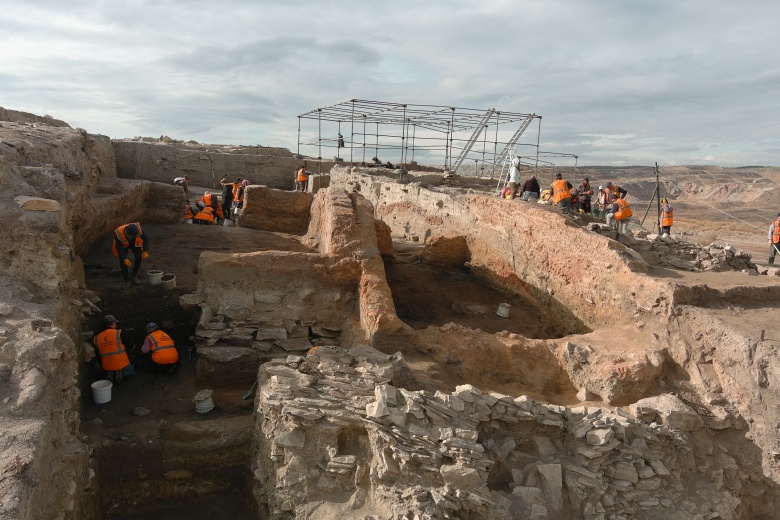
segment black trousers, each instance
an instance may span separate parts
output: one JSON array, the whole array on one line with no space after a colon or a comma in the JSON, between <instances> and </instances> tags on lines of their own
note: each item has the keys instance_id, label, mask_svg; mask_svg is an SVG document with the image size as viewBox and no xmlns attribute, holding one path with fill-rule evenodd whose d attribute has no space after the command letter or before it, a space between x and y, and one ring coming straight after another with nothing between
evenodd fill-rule
<instances>
[{"instance_id":1,"label":"black trousers","mask_svg":"<svg viewBox=\"0 0 780 520\"><path fill-rule=\"evenodd\" d=\"M132 276L133 278L137 277L141 267L142 261L142 257L143 249L136 247L131 247L127 249L127 253L132 252L135 260L133 267ZM124 263L120 257L119 263L122 274L125 281L130 282L130 277L128 267ZM127 256L129 259L129 254Z\"/></svg>"}]
</instances>

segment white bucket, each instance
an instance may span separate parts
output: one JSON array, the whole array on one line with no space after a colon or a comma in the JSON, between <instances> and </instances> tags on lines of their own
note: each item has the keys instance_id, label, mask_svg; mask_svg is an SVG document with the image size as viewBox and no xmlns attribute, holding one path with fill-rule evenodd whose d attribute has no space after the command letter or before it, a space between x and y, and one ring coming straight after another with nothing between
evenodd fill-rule
<instances>
[{"instance_id":1,"label":"white bucket","mask_svg":"<svg viewBox=\"0 0 780 520\"><path fill-rule=\"evenodd\" d=\"M206 413L210 411L214 408L214 404L212 398L212 390L200 390L193 400L195 404L195 408L197 413Z\"/></svg>"},{"instance_id":2,"label":"white bucket","mask_svg":"<svg viewBox=\"0 0 780 520\"><path fill-rule=\"evenodd\" d=\"M187 218L189 219L185 219L185 223L190 224L194 223L192 218Z\"/></svg>"},{"instance_id":3,"label":"white bucket","mask_svg":"<svg viewBox=\"0 0 780 520\"><path fill-rule=\"evenodd\" d=\"M94 403L101 404L109 402L111 399L111 391L113 384L110 380L99 380L91 384L91 386L93 393Z\"/></svg>"},{"instance_id":4,"label":"white bucket","mask_svg":"<svg viewBox=\"0 0 780 520\"><path fill-rule=\"evenodd\" d=\"M149 285L161 285L161 279L163 275L163 271L157 270L148 270L147 273L149 280Z\"/></svg>"},{"instance_id":5,"label":"white bucket","mask_svg":"<svg viewBox=\"0 0 780 520\"><path fill-rule=\"evenodd\" d=\"M223 223L223 226L226 227L230 227L234 225L234 224L231 220L227 219L225 219Z\"/></svg>"},{"instance_id":6,"label":"white bucket","mask_svg":"<svg viewBox=\"0 0 780 520\"><path fill-rule=\"evenodd\" d=\"M163 288L168 289L172 289L176 287L176 275L169 273L167 273L161 276L161 281Z\"/></svg>"},{"instance_id":7,"label":"white bucket","mask_svg":"<svg viewBox=\"0 0 780 520\"><path fill-rule=\"evenodd\" d=\"M498 308L497 312L497 316L498 315L505 318L509 317L509 314L510 304L505 303L501 303Z\"/></svg>"}]
</instances>

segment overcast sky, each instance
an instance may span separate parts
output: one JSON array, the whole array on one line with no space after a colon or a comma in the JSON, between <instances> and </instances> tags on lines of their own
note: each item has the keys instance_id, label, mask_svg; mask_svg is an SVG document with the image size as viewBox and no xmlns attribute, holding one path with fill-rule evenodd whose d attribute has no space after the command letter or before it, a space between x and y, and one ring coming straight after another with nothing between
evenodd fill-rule
<instances>
[{"instance_id":1,"label":"overcast sky","mask_svg":"<svg viewBox=\"0 0 780 520\"><path fill-rule=\"evenodd\" d=\"M298 114L351 99L453 106L540 114L542 118L541 149L578 154L580 165L688 164L737 165L780 165L780 59L780 2L773 0L722 1L718 0L476 0L311 1L307 0L203 1L198 0L164 1L0 0L0 107L50 116L109 137L160 136L210 143L280 146L296 150Z\"/></svg>"}]
</instances>

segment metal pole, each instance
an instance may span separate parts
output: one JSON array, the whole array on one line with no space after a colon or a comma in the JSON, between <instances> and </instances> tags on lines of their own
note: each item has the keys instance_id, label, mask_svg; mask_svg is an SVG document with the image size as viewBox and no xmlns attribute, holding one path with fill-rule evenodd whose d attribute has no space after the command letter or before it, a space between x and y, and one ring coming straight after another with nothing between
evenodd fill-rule
<instances>
[{"instance_id":1,"label":"metal pole","mask_svg":"<svg viewBox=\"0 0 780 520\"><path fill-rule=\"evenodd\" d=\"M657 225L657 229L660 234L661 230L661 223L660 216L661 218L660 193L660 177L658 164L656 161L655 165L656 179L656 192L658 196L657 205L658 214Z\"/></svg>"},{"instance_id":2,"label":"metal pole","mask_svg":"<svg viewBox=\"0 0 780 520\"><path fill-rule=\"evenodd\" d=\"M541 116L539 116L539 120L537 137L536 154L536 162L534 171L536 172L538 167L539 155L540 134L541 130Z\"/></svg>"},{"instance_id":3,"label":"metal pole","mask_svg":"<svg viewBox=\"0 0 780 520\"><path fill-rule=\"evenodd\" d=\"M649 211L653 204L653 202L657 195L659 195L658 191L658 187L657 186L655 191L654 189L654 193L653 196L652 196L645 213L640 223L643 226L645 220L649 212Z\"/></svg>"},{"instance_id":4,"label":"metal pole","mask_svg":"<svg viewBox=\"0 0 780 520\"><path fill-rule=\"evenodd\" d=\"M494 154L491 172L491 181L494 175L496 163L497 152L497 148L498 132L500 116L500 112L496 112L497 119L496 124L496 128L494 144Z\"/></svg>"},{"instance_id":5,"label":"metal pole","mask_svg":"<svg viewBox=\"0 0 780 520\"><path fill-rule=\"evenodd\" d=\"M363 146L362 163L365 163L366 140L366 116L367 115L363 114L363 121L364 119L362 146Z\"/></svg>"},{"instance_id":6,"label":"metal pole","mask_svg":"<svg viewBox=\"0 0 780 520\"><path fill-rule=\"evenodd\" d=\"M406 106L404 103L403 108L402 130L401 143L401 168L404 168L405 164L405 156L404 152L405 140L405 135L407 124L405 114L406 110Z\"/></svg>"},{"instance_id":7,"label":"metal pole","mask_svg":"<svg viewBox=\"0 0 780 520\"><path fill-rule=\"evenodd\" d=\"M298 120L298 138L297 151L297 155L300 155L300 143L301 143L300 139L301 123L301 119L299 115Z\"/></svg>"},{"instance_id":8,"label":"metal pole","mask_svg":"<svg viewBox=\"0 0 780 520\"><path fill-rule=\"evenodd\" d=\"M414 162L415 143L416 131L416 125L413 125L412 130L413 130L412 137L412 157L411 162Z\"/></svg>"},{"instance_id":9,"label":"metal pole","mask_svg":"<svg viewBox=\"0 0 780 520\"><path fill-rule=\"evenodd\" d=\"M321 174L321 165L322 161L321 148L321 115L322 109L318 109L318 174Z\"/></svg>"},{"instance_id":10,"label":"metal pole","mask_svg":"<svg viewBox=\"0 0 780 520\"><path fill-rule=\"evenodd\" d=\"M353 154L354 132L354 100L352 103L351 127L351 131L350 154L350 165L353 165Z\"/></svg>"},{"instance_id":11,"label":"metal pole","mask_svg":"<svg viewBox=\"0 0 780 520\"><path fill-rule=\"evenodd\" d=\"M376 137L375 154L375 158L379 159L378 158L378 134L379 124L377 121L376 126Z\"/></svg>"},{"instance_id":12,"label":"metal pole","mask_svg":"<svg viewBox=\"0 0 780 520\"><path fill-rule=\"evenodd\" d=\"M318 160L321 160L322 156L321 155L321 115L322 109L318 109Z\"/></svg>"},{"instance_id":13,"label":"metal pole","mask_svg":"<svg viewBox=\"0 0 780 520\"><path fill-rule=\"evenodd\" d=\"M451 161L453 143L454 133L454 116L455 108L450 106L451 110L451 121L449 127L449 141L450 159ZM448 166L450 167L453 165L451 164Z\"/></svg>"}]
</instances>

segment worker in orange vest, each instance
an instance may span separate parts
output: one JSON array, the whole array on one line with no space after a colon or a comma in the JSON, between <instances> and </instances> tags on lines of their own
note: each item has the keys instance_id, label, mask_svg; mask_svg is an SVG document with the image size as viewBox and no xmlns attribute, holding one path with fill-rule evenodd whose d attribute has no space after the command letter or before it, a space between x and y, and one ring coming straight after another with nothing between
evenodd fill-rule
<instances>
[{"instance_id":1,"label":"worker in orange vest","mask_svg":"<svg viewBox=\"0 0 780 520\"><path fill-rule=\"evenodd\" d=\"M148 250L149 240L147 235L143 231L139 222L122 225L114 231L114 238L112 246L113 255L119 257L120 267L124 281L124 289L130 288L131 280L133 284L138 285L141 283L138 276L143 260L147 259L149 255ZM132 264L127 254L130 250L133 254L135 261ZM130 276L128 269L133 264L132 280Z\"/></svg>"},{"instance_id":2,"label":"worker in orange vest","mask_svg":"<svg viewBox=\"0 0 780 520\"><path fill-rule=\"evenodd\" d=\"M552 196L552 203L561 207L564 213L570 213L571 205L572 196L571 192L573 185L567 181L562 179L562 173L556 173L556 180L551 184Z\"/></svg>"},{"instance_id":3,"label":"worker in orange vest","mask_svg":"<svg viewBox=\"0 0 780 520\"><path fill-rule=\"evenodd\" d=\"M222 206L219 201L217 195L211 193L207 191L196 203L196 205L202 212L207 208L211 208L212 211L208 212L208 223L219 223L220 219L224 220L224 214L222 208ZM199 212L194 218L198 219ZM202 216L199 220L203 220Z\"/></svg>"},{"instance_id":4,"label":"worker in orange vest","mask_svg":"<svg viewBox=\"0 0 780 520\"><path fill-rule=\"evenodd\" d=\"M112 315L106 315L103 320L106 329L93 338L93 343L96 348L100 361L101 367L106 373L106 378L116 384L121 384L124 377L134 375L134 369L130 362L121 338L122 330L117 328L118 320Z\"/></svg>"},{"instance_id":5,"label":"worker in orange vest","mask_svg":"<svg viewBox=\"0 0 780 520\"><path fill-rule=\"evenodd\" d=\"M671 234L671 227L673 224L673 209L666 198L661 199L661 209L660 219L661 223L661 230L662 234L669 235Z\"/></svg>"},{"instance_id":6,"label":"worker in orange vest","mask_svg":"<svg viewBox=\"0 0 780 520\"><path fill-rule=\"evenodd\" d=\"M776 220L769 227L768 239L770 243L770 252L768 262L770 265L774 264L775 255L780 247L780 213L778 213Z\"/></svg>"},{"instance_id":7,"label":"worker in orange vest","mask_svg":"<svg viewBox=\"0 0 780 520\"><path fill-rule=\"evenodd\" d=\"M619 233L628 234L630 220L633 214L633 213L628 203L624 199L619 198L612 194L612 204L609 212L606 216L606 223L611 227L617 227Z\"/></svg>"},{"instance_id":8,"label":"worker in orange vest","mask_svg":"<svg viewBox=\"0 0 780 520\"><path fill-rule=\"evenodd\" d=\"M305 169L305 165L301 165L298 169L296 173L296 191L300 191L305 192L306 190L306 186L308 178L308 173Z\"/></svg>"},{"instance_id":9,"label":"worker in orange vest","mask_svg":"<svg viewBox=\"0 0 780 520\"><path fill-rule=\"evenodd\" d=\"M179 362L179 356L173 340L168 334L162 331L156 323L152 322L146 325L147 335L141 348L141 352L145 354L150 354L153 370L159 372L174 373L178 370Z\"/></svg>"}]
</instances>

